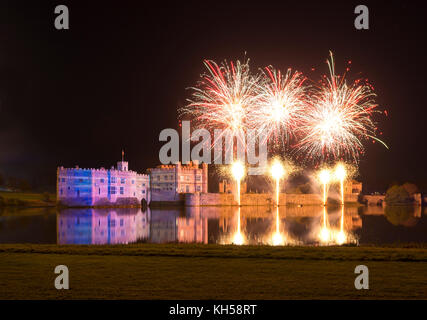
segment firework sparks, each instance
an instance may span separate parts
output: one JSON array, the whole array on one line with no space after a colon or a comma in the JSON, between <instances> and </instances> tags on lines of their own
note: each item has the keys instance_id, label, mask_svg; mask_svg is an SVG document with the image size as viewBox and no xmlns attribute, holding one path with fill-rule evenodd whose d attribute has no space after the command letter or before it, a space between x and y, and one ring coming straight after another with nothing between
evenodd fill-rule
<instances>
[{"instance_id":1,"label":"firework sparks","mask_svg":"<svg viewBox=\"0 0 427 320\"><path fill-rule=\"evenodd\" d=\"M213 61L205 60L204 63L208 72L204 74L196 87L191 88L193 93L188 105L180 110L181 114L190 114L195 121L196 126L211 130L216 129L229 130L234 136L241 137L247 128L246 123L247 109L254 104L258 96L256 92L260 78L258 75L253 76L250 72L248 59L242 63L239 61L227 63L225 60L220 66Z\"/></svg>"},{"instance_id":2,"label":"firework sparks","mask_svg":"<svg viewBox=\"0 0 427 320\"><path fill-rule=\"evenodd\" d=\"M259 130L259 133L263 133L264 139L285 144L294 133L298 125L302 114L306 106L306 98L307 86L304 86L305 77L299 72L293 72L289 68L286 73L282 74L280 70L277 71L272 67L265 68L263 80L260 86L258 86L258 96L248 115L247 119L250 126Z\"/></svg>"},{"instance_id":3,"label":"firework sparks","mask_svg":"<svg viewBox=\"0 0 427 320\"><path fill-rule=\"evenodd\" d=\"M344 76L339 76L335 75L334 64L332 53L330 53L330 60L328 60L330 75L322 84L311 96L308 108L305 113L301 127L303 135L302 138L297 145L298 151L303 153L307 158L316 159L320 158L323 160L342 158L353 159L356 163L363 149L362 141L371 138L385 144L375 136L376 127L372 120L372 114L376 111L375 96L370 85L362 84L358 79L351 85L348 86Z\"/></svg>"},{"instance_id":4,"label":"firework sparks","mask_svg":"<svg viewBox=\"0 0 427 320\"><path fill-rule=\"evenodd\" d=\"M285 145L290 144L296 156L315 162L329 162L337 159L351 161L357 164L360 156L364 150L363 141L370 139L385 144L376 137L376 128L372 118L374 113L378 112L373 87L360 79L349 85L345 79L346 73L336 76L333 56L330 52L329 67L329 77L325 76L318 86L310 86L306 84L306 78L299 72L293 72L289 68L285 74L269 66L260 74L251 74L249 67L249 60L230 62L224 61L220 65L210 60L204 60L207 71L195 87L191 88L193 92L188 104L180 110L181 116L190 115L196 128L203 128L212 131L219 128L222 133L216 134L212 146L222 143L223 136L229 134L237 139L239 145L246 147L246 140L258 137L271 146ZM225 147L230 148L232 144ZM248 135L249 130L252 134Z\"/></svg>"},{"instance_id":5,"label":"firework sparks","mask_svg":"<svg viewBox=\"0 0 427 320\"><path fill-rule=\"evenodd\" d=\"M277 159L276 158L272 165L270 171L271 175L275 181L276 185L276 206L279 206L280 186L280 180L285 174L285 170L281 162Z\"/></svg>"}]
</instances>

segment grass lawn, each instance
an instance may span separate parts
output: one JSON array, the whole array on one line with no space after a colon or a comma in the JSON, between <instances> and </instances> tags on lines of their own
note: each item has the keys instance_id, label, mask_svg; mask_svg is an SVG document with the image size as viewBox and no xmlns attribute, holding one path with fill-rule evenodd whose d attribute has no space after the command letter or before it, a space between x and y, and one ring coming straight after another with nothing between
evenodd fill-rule
<instances>
[{"instance_id":1,"label":"grass lawn","mask_svg":"<svg viewBox=\"0 0 427 320\"><path fill-rule=\"evenodd\" d=\"M167 245L137 244L125 246L67 246L45 245L0 245L0 299L391 299L427 299L427 248L332 247L289 247L196 245L174 244ZM54 267L60 264L68 265L70 275L70 290L55 290L54 285ZM370 290L355 290L354 285L354 268L361 263L369 267Z\"/></svg>"}]
</instances>

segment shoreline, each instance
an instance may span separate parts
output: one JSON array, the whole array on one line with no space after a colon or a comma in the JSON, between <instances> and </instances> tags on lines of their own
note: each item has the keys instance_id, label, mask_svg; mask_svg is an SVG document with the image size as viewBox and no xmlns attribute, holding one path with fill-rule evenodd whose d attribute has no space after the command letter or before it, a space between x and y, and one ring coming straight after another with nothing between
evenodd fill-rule
<instances>
[{"instance_id":1,"label":"shoreline","mask_svg":"<svg viewBox=\"0 0 427 320\"><path fill-rule=\"evenodd\" d=\"M68 209L111 209L124 208L122 209L131 208L144 208L140 205L133 205L89 206L66 206L54 203L48 204L37 204L33 205L29 204L12 204L0 205L0 209L22 209L45 208ZM239 205L235 204L201 205L189 205L173 203L156 203L145 206L148 208L153 209L184 208L228 208L251 207L257 207L274 208L277 206L270 204L261 204L257 205L245 204ZM293 208L314 207L323 207L321 204L306 204L302 205L294 204L288 204L284 205L280 205L279 207ZM358 208L363 207L384 207L382 206L376 206L359 203L350 202L343 205L346 207L354 207ZM388 207L426 207L425 205L421 206L417 204L393 204ZM331 204L324 207L328 208L336 209L342 206L338 204Z\"/></svg>"}]
</instances>

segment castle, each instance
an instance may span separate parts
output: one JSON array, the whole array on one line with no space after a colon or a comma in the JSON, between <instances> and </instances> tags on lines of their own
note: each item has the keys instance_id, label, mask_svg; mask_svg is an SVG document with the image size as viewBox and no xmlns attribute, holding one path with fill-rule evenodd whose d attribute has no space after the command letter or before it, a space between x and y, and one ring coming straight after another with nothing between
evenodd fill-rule
<instances>
[{"instance_id":1,"label":"castle","mask_svg":"<svg viewBox=\"0 0 427 320\"><path fill-rule=\"evenodd\" d=\"M151 199L153 202L160 201L172 202L177 201L182 201L182 195L185 193L208 193L208 165L205 163L200 167L197 161L191 161L187 164L181 164L181 162L171 165L162 165L147 170L150 176L151 190Z\"/></svg>"},{"instance_id":2,"label":"castle","mask_svg":"<svg viewBox=\"0 0 427 320\"><path fill-rule=\"evenodd\" d=\"M150 179L148 175L135 172L128 169L128 162L124 161L122 153L122 160L117 163L117 168L112 167L111 169L107 170L103 168L97 169L83 169L78 167L70 168L59 167L57 170L57 198L59 203L68 206L97 206L120 205L141 205L143 202L150 203Z\"/></svg>"}]
</instances>

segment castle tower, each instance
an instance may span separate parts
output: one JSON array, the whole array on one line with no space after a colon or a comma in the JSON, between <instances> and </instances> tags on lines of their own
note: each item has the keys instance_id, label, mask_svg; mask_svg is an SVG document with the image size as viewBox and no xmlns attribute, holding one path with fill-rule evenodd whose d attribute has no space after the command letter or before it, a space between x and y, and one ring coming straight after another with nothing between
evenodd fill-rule
<instances>
[{"instance_id":1,"label":"castle tower","mask_svg":"<svg viewBox=\"0 0 427 320\"><path fill-rule=\"evenodd\" d=\"M202 192L204 193L208 193L208 167L207 163L204 163L203 161L202 166L203 177L202 179L203 183L202 188Z\"/></svg>"},{"instance_id":2,"label":"castle tower","mask_svg":"<svg viewBox=\"0 0 427 320\"><path fill-rule=\"evenodd\" d=\"M124 161L124 150L122 150L122 160L118 162L117 163L117 170L122 171L128 171L128 162L126 161Z\"/></svg>"}]
</instances>

